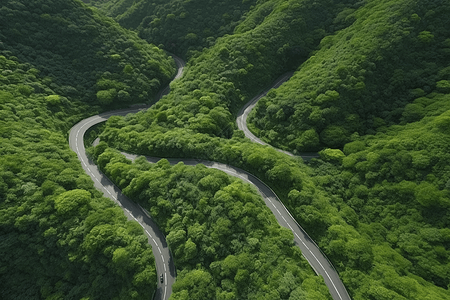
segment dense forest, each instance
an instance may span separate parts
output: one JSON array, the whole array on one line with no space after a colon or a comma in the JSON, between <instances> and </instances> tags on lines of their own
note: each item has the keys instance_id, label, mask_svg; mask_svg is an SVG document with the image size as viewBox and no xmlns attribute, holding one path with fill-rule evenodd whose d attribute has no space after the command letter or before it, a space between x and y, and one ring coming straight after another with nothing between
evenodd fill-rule
<instances>
[{"instance_id":1,"label":"dense forest","mask_svg":"<svg viewBox=\"0 0 450 300\"><path fill-rule=\"evenodd\" d=\"M173 62L160 50L142 41L110 20L77 1L3 1L0 10L0 274L0 299L146 299L156 290L156 273L153 254L141 227L136 222L128 222L121 209L95 189L89 177L84 172L76 156L69 148L67 141L68 131L73 124L87 116L103 109L114 107L116 102L127 105L134 102L151 101L161 85L168 81L174 72ZM152 87L142 91L140 81Z\"/></svg>"},{"instance_id":2,"label":"dense forest","mask_svg":"<svg viewBox=\"0 0 450 300\"><path fill-rule=\"evenodd\" d=\"M376 0L356 1L351 0L181 1L84 0L64 0L6 1L0 9L0 239L0 297L6 299L106 298L111 299L149 298L156 286L155 260L139 225L127 221L121 210L98 193L65 141L70 127L86 116L136 103L152 103L158 90L174 76L174 63L159 47L189 59L184 76L171 84L171 92L146 111L124 117L112 117L99 130L102 143L90 152L104 172L132 199L147 209L166 235L178 272L171 299L325 299L329 296L323 281L314 274L293 244L292 235L278 225L253 188L220 172L199 167L171 166L164 160L152 165L141 158L131 163L114 149L161 157L194 157L227 163L247 170L269 185L334 264L352 299L450 299L450 26L448 1ZM259 101L249 120L249 128L266 142L297 154L306 151L319 151L320 158L304 163L300 157L290 157L267 146L251 143L235 125L236 112L280 75L288 71L296 71L291 79Z\"/></svg>"}]
</instances>

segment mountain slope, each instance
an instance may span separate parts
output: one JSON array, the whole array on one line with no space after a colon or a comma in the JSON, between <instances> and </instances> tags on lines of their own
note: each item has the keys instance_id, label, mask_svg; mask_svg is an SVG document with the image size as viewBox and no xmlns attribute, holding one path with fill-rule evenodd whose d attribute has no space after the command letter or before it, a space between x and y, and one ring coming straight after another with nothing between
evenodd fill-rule
<instances>
[{"instance_id":1,"label":"mountain slope","mask_svg":"<svg viewBox=\"0 0 450 300\"><path fill-rule=\"evenodd\" d=\"M46 77L60 87L55 92L64 96L79 99L90 104L96 104L110 107L152 100L162 85L166 84L174 74L174 65L160 49L150 46L130 32L126 31L110 19L96 13L91 9L77 1L9 1L3 5L0 11L1 18L0 25L1 30L0 39L2 43L0 47L6 54L14 55L23 62L30 63L41 72L41 76Z\"/></svg>"},{"instance_id":2,"label":"mountain slope","mask_svg":"<svg viewBox=\"0 0 450 300\"><path fill-rule=\"evenodd\" d=\"M416 98L436 90L437 82L444 79L445 69L450 63L450 36L448 14L450 10L450 5L443 1L432 1L420 4L415 1L389 1L367 1L366 5L356 10L344 10L336 17L335 22L339 22L345 15L345 20L352 20L353 24L322 40L318 51L301 66L288 83L271 93L259 102L249 121L256 134L272 145L296 152L317 150L324 146L333 148L341 147L355 135L373 134L380 126L397 124L420 117L420 113L413 116L414 106L406 106ZM310 136L317 136L312 141ZM409 116L401 116L405 112Z\"/></svg>"},{"instance_id":3,"label":"mountain slope","mask_svg":"<svg viewBox=\"0 0 450 300\"><path fill-rule=\"evenodd\" d=\"M347 1L259 1L234 29L233 34L215 39L211 47L193 55L184 77L171 85L172 92L150 110L123 118L111 118L101 138L115 147L133 152L163 156L198 157L230 163L250 171L275 189L297 220L323 248L338 270L353 299L448 299L449 216L448 97L450 90L448 63L448 3L444 1ZM0 274L10 289L2 289L2 298L39 298L57 296L143 298L154 290L155 270L138 259L151 260L140 231L125 222L116 209L101 199L84 176L65 142L64 135L71 124L96 110L131 103L120 99L128 94L133 101L152 100L144 92L155 93L151 69L160 83L171 74L170 61L158 50L138 40L113 22L76 2L47 0L38 2L10 1L0 9L2 69L1 124L1 153L0 210L3 258ZM271 149L250 143L235 128L233 115L245 102L282 73L301 65L293 80L264 98L255 112L254 130L275 145L297 151L319 149L324 146L344 148L323 150L321 159L306 165ZM67 48L58 41L75 29L74 42ZM190 284L192 277L186 276L180 297L194 290ZM232 285L229 278L217 283L226 294ZM283 289L283 297L300 298L303 294ZM317 281L307 278L302 282L312 292ZM172 28L171 15L166 22L154 25ZM131 2L124 0L122 10L126 12ZM81 57L89 64L79 65L76 57ZM283 281L275 272L273 284ZM105 219L100 211L113 215ZM98 239L102 241L101 246L91 242ZM98 48L81 47L87 43Z\"/></svg>"},{"instance_id":4,"label":"mountain slope","mask_svg":"<svg viewBox=\"0 0 450 300\"><path fill-rule=\"evenodd\" d=\"M92 0L83 0L86 2L99 8L108 15L116 19L124 27L137 30L140 37L180 56L192 55L196 51L200 51L205 47L211 46L218 37L233 33L234 28L245 14L257 1L253 0L243 1L238 0L218 1L202 0L184 1L180 0L160 1L153 1L141 0L137 1L121 0L100 1Z\"/></svg>"}]
</instances>

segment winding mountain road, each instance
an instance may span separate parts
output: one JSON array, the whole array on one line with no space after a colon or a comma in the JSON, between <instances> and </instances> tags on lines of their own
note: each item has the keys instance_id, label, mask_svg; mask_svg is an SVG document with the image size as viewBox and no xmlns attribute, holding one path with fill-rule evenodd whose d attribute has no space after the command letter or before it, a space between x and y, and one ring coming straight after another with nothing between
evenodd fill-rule
<instances>
[{"instance_id":1,"label":"winding mountain road","mask_svg":"<svg viewBox=\"0 0 450 300\"><path fill-rule=\"evenodd\" d=\"M93 180L96 187L119 205L130 220L135 220L144 228L155 256L155 261L158 274L163 274L164 278L163 283L158 282L158 289L154 299L168 299L172 291L172 285L175 280L175 266L164 236L153 221L146 211L123 195L118 187L113 184L86 155L83 138L86 131L93 126L105 121L112 116L124 116L129 113L135 113L142 109L134 108L114 111L101 114L82 120L71 129L69 137L69 143L72 150L76 152L84 170ZM303 255L317 274L322 276L334 300L351 300L336 271L314 242L292 216L272 190L260 180L248 172L235 167L215 162L193 159L169 159L170 164L175 164L181 161L187 165L195 165L201 163L208 167L219 169L233 176L238 177L247 182L254 185L262 196L267 206L271 209L280 225L290 229L294 235L294 241L300 248ZM245 120L242 116L245 112L249 113L252 102L242 109L238 118L238 126L244 124L241 129L246 128ZM184 63L181 59L174 57L178 67L178 73L175 79L181 77ZM291 77L287 75L279 80L274 86L278 86ZM251 100L254 104L266 93L263 93ZM130 159L134 160L138 155L124 154ZM149 161L155 162L161 158L146 157ZM165 89L160 96L167 93L169 89Z\"/></svg>"},{"instance_id":2,"label":"winding mountain road","mask_svg":"<svg viewBox=\"0 0 450 300\"><path fill-rule=\"evenodd\" d=\"M82 164L83 168L92 179L96 188L104 193L104 196L110 198L120 206L129 220L135 220L142 226L148 238L149 243L155 256L155 262L158 275L163 274L163 284L158 279L158 288L154 299L159 300L165 300L170 297L172 290L172 285L175 281L176 272L172 257L165 238L163 234L152 220L146 211L122 194L119 188L108 179L91 160L87 157L84 145L84 136L87 130L95 125L106 121L110 116L124 116L130 113L136 113L147 107L133 108L114 111L100 114L83 120L71 128L69 136L69 143L70 147L77 155ZM174 80L178 79L182 76L185 63L180 58L173 56L178 70ZM167 87L159 93L157 97L158 100L170 91L169 87Z\"/></svg>"},{"instance_id":3,"label":"winding mountain road","mask_svg":"<svg viewBox=\"0 0 450 300\"><path fill-rule=\"evenodd\" d=\"M238 114L236 121L239 130L242 130L247 138L254 142L259 144L264 145L272 146L266 143L256 136L248 129L247 124L247 120L248 116L257 103L262 97L266 96L268 92L272 89L278 88L280 86L285 82L291 78L294 73L293 72L289 72L284 74L276 80L274 84L253 98L242 107ZM304 153L300 155L304 160L309 160L320 156L316 153ZM295 156L295 155L287 151L272 147L276 150L290 156Z\"/></svg>"}]
</instances>

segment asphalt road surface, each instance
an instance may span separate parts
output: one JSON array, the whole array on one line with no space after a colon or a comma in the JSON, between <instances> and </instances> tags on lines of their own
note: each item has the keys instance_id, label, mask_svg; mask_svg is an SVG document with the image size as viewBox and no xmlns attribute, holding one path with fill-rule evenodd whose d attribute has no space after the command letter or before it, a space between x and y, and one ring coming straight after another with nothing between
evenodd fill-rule
<instances>
[{"instance_id":1,"label":"asphalt road surface","mask_svg":"<svg viewBox=\"0 0 450 300\"><path fill-rule=\"evenodd\" d=\"M154 299L164 300L170 297L176 274L173 260L164 236L153 221L146 211L123 195L118 187L113 184L86 155L84 144L84 134L91 127L105 121L112 116L124 116L129 113L135 113L142 109L133 108L109 112L94 116L81 121L70 130L69 143L72 150L76 152L84 170L92 178L97 189L103 192L105 196L116 202L123 210L128 219L137 221L144 229L155 256L158 279L158 289ZM322 276L334 300L346 300L350 298L343 284L334 268L315 243L295 220L273 191L259 179L247 172L235 167L219 163L193 159L168 159L173 164L183 161L187 165L195 165L201 163L208 167L215 168L237 177L255 186L263 198L266 204L274 214L280 225L293 231L295 243L300 247L303 255L317 274ZM247 115L258 100L266 94L265 92L252 99L240 112L237 123L240 129L250 133L253 141L265 144L253 135L248 130L245 124ZM181 77L184 63L181 59L174 57L178 67L178 73L175 79ZM277 87L290 78L290 73L279 79L272 87ZM146 157L149 161L155 162L161 158ZM135 159L138 155L126 154L129 159ZM169 92L166 88L160 95L161 97ZM163 284L159 280L159 275L163 274ZM288 155L293 155L287 152Z\"/></svg>"}]
</instances>

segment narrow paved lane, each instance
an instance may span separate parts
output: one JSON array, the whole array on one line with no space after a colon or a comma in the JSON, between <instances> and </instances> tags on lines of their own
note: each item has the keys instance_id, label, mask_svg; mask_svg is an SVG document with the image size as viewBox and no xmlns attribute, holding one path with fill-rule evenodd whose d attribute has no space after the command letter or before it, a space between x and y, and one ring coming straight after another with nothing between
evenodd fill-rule
<instances>
[{"instance_id":1,"label":"narrow paved lane","mask_svg":"<svg viewBox=\"0 0 450 300\"><path fill-rule=\"evenodd\" d=\"M323 277L334 299L338 300L351 299L337 272L329 261L315 243L303 229L295 220L271 189L253 175L246 173L251 177L259 182L253 182L260 191L266 202L273 212L281 225L293 231L297 244L301 249L303 254L317 274ZM271 146L254 135L247 127L247 119L250 112L256 105L259 100L263 97L272 89L277 88L292 77L293 73L286 73L276 80L273 85L249 101L239 112L236 121L239 129L243 131L246 137L256 143ZM316 153L304 153L299 155L305 160L320 156ZM291 152L275 148L274 149L290 156L294 156Z\"/></svg>"},{"instance_id":2,"label":"narrow paved lane","mask_svg":"<svg viewBox=\"0 0 450 300\"><path fill-rule=\"evenodd\" d=\"M92 179L96 188L103 192L104 196L110 198L120 206L129 220L136 220L143 228L148 238L149 243L155 256L155 262L157 270L158 282L158 289L154 299L165 300L169 298L172 290L172 285L175 280L175 269L172 257L163 234L145 211L139 206L122 194L119 188L111 182L87 156L84 145L84 133L91 127L97 124L105 121L111 116L116 115L123 116L129 113L134 113L140 110L132 109L134 110L125 110L112 112L94 116L84 120L77 124L71 129L69 137L69 143L72 150L76 152L84 170ZM164 281L161 285L159 281L159 275L163 273Z\"/></svg>"}]
</instances>

